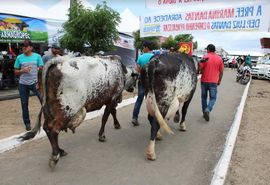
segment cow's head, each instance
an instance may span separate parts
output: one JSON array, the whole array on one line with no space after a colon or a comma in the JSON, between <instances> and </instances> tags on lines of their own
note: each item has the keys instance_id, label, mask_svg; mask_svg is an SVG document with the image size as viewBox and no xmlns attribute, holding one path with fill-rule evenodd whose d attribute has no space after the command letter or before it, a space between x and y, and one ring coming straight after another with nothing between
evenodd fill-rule
<instances>
[{"instance_id":1,"label":"cow's head","mask_svg":"<svg viewBox=\"0 0 270 185\"><path fill-rule=\"evenodd\" d=\"M126 79L125 77L125 85L124 89L129 92L133 92L134 90L135 85L136 87L136 81L138 78L138 74L137 70L133 67L129 66L131 67L126 67L127 71L127 73L125 75Z\"/></svg>"},{"instance_id":2,"label":"cow's head","mask_svg":"<svg viewBox=\"0 0 270 185\"><path fill-rule=\"evenodd\" d=\"M29 27L29 25L27 23L23 22L22 23L22 27Z\"/></svg>"}]
</instances>

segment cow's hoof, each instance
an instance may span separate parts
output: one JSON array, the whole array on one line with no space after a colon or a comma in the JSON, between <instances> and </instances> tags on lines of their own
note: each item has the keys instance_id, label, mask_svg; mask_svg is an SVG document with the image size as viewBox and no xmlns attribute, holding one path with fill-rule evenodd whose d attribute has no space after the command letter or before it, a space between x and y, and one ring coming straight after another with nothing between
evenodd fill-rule
<instances>
[{"instance_id":1,"label":"cow's hoof","mask_svg":"<svg viewBox=\"0 0 270 185\"><path fill-rule=\"evenodd\" d=\"M55 169L54 168L58 161L60 157L60 154L59 154L56 156L52 155L49 161L49 166L51 169Z\"/></svg>"},{"instance_id":2,"label":"cow's hoof","mask_svg":"<svg viewBox=\"0 0 270 185\"><path fill-rule=\"evenodd\" d=\"M180 121L180 116L179 115L175 115L174 117L174 121L175 123L179 123Z\"/></svg>"},{"instance_id":3,"label":"cow's hoof","mask_svg":"<svg viewBox=\"0 0 270 185\"><path fill-rule=\"evenodd\" d=\"M186 131L186 126L184 125L180 125L179 128L180 131Z\"/></svg>"},{"instance_id":4,"label":"cow's hoof","mask_svg":"<svg viewBox=\"0 0 270 185\"><path fill-rule=\"evenodd\" d=\"M121 124L117 125L114 125L115 129L120 129L123 128L119 125Z\"/></svg>"},{"instance_id":5,"label":"cow's hoof","mask_svg":"<svg viewBox=\"0 0 270 185\"><path fill-rule=\"evenodd\" d=\"M163 138L161 134L159 133L157 133L156 138L156 140L163 140Z\"/></svg>"},{"instance_id":6,"label":"cow's hoof","mask_svg":"<svg viewBox=\"0 0 270 185\"><path fill-rule=\"evenodd\" d=\"M102 142L106 142L107 140L104 134L103 136L99 136L99 141Z\"/></svg>"},{"instance_id":7,"label":"cow's hoof","mask_svg":"<svg viewBox=\"0 0 270 185\"><path fill-rule=\"evenodd\" d=\"M67 155L68 153L61 149L60 150L60 157L63 157Z\"/></svg>"},{"instance_id":8,"label":"cow's hoof","mask_svg":"<svg viewBox=\"0 0 270 185\"><path fill-rule=\"evenodd\" d=\"M155 161L156 159L156 154L155 153L151 154L152 153L147 152L147 159L150 160Z\"/></svg>"}]
</instances>

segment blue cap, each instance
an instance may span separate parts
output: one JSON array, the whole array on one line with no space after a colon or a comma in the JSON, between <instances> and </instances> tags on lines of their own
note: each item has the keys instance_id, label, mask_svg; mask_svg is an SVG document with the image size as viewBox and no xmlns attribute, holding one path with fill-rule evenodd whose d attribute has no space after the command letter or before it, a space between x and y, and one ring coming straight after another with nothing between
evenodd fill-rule
<instances>
[{"instance_id":1,"label":"blue cap","mask_svg":"<svg viewBox=\"0 0 270 185\"><path fill-rule=\"evenodd\" d=\"M99 51L98 54L104 55L104 51Z\"/></svg>"}]
</instances>

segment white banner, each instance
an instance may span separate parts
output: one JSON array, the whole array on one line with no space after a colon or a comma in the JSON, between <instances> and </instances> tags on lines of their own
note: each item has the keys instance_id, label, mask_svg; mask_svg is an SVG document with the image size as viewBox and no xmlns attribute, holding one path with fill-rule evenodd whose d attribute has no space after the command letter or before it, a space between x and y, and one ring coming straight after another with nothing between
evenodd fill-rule
<instances>
[{"instance_id":1,"label":"white banner","mask_svg":"<svg viewBox=\"0 0 270 185\"><path fill-rule=\"evenodd\" d=\"M46 25L48 32L48 45L50 46L51 44L56 42L59 43L59 41L63 36L66 32L65 31L62 27L62 23L63 25L64 21L46 21Z\"/></svg>"},{"instance_id":2,"label":"white banner","mask_svg":"<svg viewBox=\"0 0 270 185\"><path fill-rule=\"evenodd\" d=\"M128 37L123 36L125 35L119 35L119 41L118 39L115 43L114 41L114 45L122 48L133 50L135 49L134 46L134 38Z\"/></svg>"},{"instance_id":3,"label":"white banner","mask_svg":"<svg viewBox=\"0 0 270 185\"><path fill-rule=\"evenodd\" d=\"M152 7L163 7L172 5L175 6L183 6L190 5L188 6L197 5L201 5L209 3L219 3L223 2L227 3L232 2L234 3L238 1L247 1L245 0L212 0L145 0L145 4L147 8Z\"/></svg>"},{"instance_id":4,"label":"white banner","mask_svg":"<svg viewBox=\"0 0 270 185\"><path fill-rule=\"evenodd\" d=\"M146 16L142 16L141 20L140 31L140 37L156 36L167 35L186 34L199 33L228 32L245 31L254 32L258 31L263 32L268 32L270 16L270 4L262 4L260 5L253 5L247 6L218 9L196 11L184 12L150 15Z\"/></svg>"}]
</instances>

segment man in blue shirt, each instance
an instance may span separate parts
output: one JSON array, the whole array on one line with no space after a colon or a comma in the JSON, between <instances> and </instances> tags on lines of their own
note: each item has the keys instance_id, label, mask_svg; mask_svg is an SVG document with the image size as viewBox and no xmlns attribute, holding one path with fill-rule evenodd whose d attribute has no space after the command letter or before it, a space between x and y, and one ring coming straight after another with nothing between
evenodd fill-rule
<instances>
[{"instance_id":1,"label":"man in blue shirt","mask_svg":"<svg viewBox=\"0 0 270 185\"><path fill-rule=\"evenodd\" d=\"M14 71L15 75L20 75L19 86L19 91L23 116L23 120L27 131L31 130L29 114L28 105L30 90L37 96L40 102L41 102L40 98L40 94L38 88L38 70L42 69L43 63L42 59L40 55L32 52L33 46L32 42L28 40L25 40L22 45L22 48L23 54L19 55L16 59L14 66Z\"/></svg>"},{"instance_id":2,"label":"man in blue shirt","mask_svg":"<svg viewBox=\"0 0 270 185\"><path fill-rule=\"evenodd\" d=\"M145 41L143 45L143 50L144 54L140 56L139 57L137 61L137 70L140 75L141 69L145 64L149 62L150 58L155 54L152 53L153 47L153 43L150 41ZM140 110L141 105L143 101L144 95L144 90L141 82L141 78L139 75L138 88L138 97L135 104L133 111L133 114L132 121L131 121L134 126L139 126L138 117Z\"/></svg>"},{"instance_id":3,"label":"man in blue shirt","mask_svg":"<svg viewBox=\"0 0 270 185\"><path fill-rule=\"evenodd\" d=\"M53 58L60 56L59 54L60 52L60 47L58 43L52 43L51 47L51 51L50 54L47 54L42 57L43 63L45 66L45 63Z\"/></svg>"},{"instance_id":4,"label":"man in blue shirt","mask_svg":"<svg viewBox=\"0 0 270 185\"><path fill-rule=\"evenodd\" d=\"M246 56L245 60L246 64L248 64L251 68L251 58L249 54L248 56Z\"/></svg>"}]
</instances>

